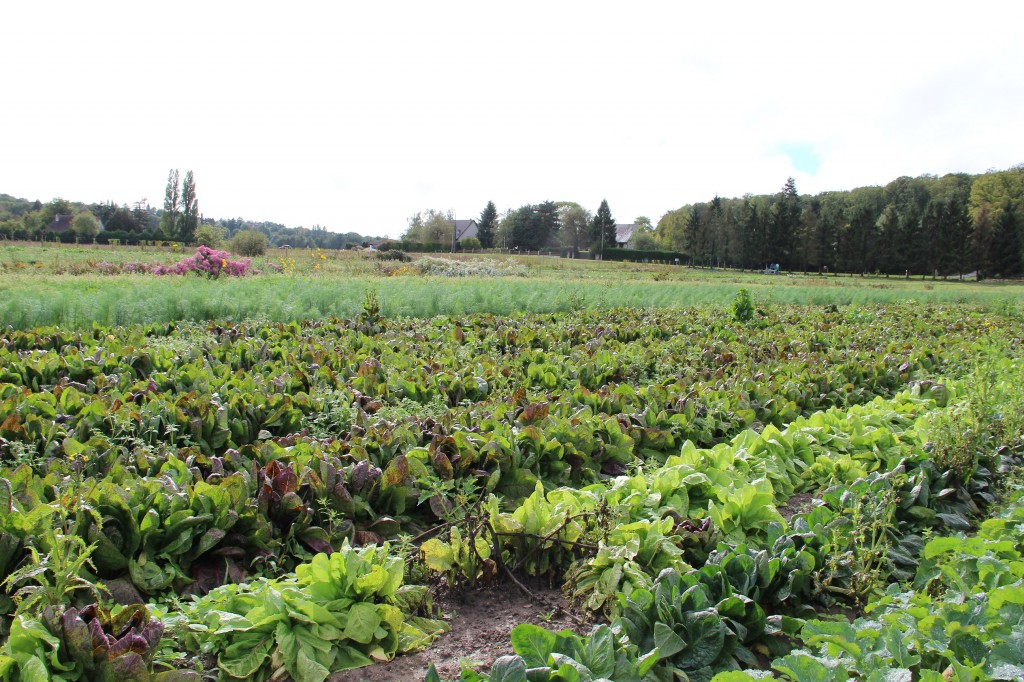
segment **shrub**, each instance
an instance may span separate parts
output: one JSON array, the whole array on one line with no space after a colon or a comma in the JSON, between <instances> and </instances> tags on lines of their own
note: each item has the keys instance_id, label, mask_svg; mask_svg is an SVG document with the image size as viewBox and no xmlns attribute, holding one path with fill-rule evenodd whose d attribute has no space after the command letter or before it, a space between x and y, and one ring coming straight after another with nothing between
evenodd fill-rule
<instances>
[{"instance_id":1,"label":"shrub","mask_svg":"<svg viewBox=\"0 0 1024 682\"><path fill-rule=\"evenodd\" d=\"M252 230L244 230L235 234L231 239L229 243L229 247L232 252L239 255L249 257L261 256L265 254L268 244L266 236L258 231Z\"/></svg>"},{"instance_id":2,"label":"shrub","mask_svg":"<svg viewBox=\"0 0 1024 682\"><path fill-rule=\"evenodd\" d=\"M480 241L477 237L469 237L462 239L459 243L459 248L465 250L479 250L483 247Z\"/></svg>"},{"instance_id":3,"label":"shrub","mask_svg":"<svg viewBox=\"0 0 1024 682\"><path fill-rule=\"evenodd\" d=\"M193 272L215 279L222 274L229 276L245 276L251 270L251 261L247 258L236 260L230 260L231 256L228 252L211 249L205 246L200 246L192 257L184 259L172 265L165 265L155 264L148 269L149 273L158 275L175 274L183 275ZM127 265L124 271L129 271Z\"/></svg>"},{"instance_id":4,"label":"shrub","mask_svg":"<svg viewBox=\"0 0 1024 682\"><path fill-rule=\"evenodd\" d=\"M610 248L606 248L601 259L609 261L645 262L660 263L685 263L688 257L683 253L671 251L630 249Z\"/></svg>"},{"instance_id":5,"label":"shrub","mask_svg":"<svg viewBox=\"0 0 1024 682\"><path fill-rule=\"evenodd\" d=\"M195 236L196 243L211 248L219 248L224 244L225 234L223 229L210 224L203 224L196 229Z\"/></svg>"},{"instance_id":6,"label":"shrub","mask_svg":"<svg viewBox=\"0 0 1024 682\"><path fill-rule=\"evenodd\" d=\"M408 262L412 260L404 251L396 249L394 250L384 251L380 251L376 254L376 258L381 261L391 261Z\"/></svg>"}]
</instances>

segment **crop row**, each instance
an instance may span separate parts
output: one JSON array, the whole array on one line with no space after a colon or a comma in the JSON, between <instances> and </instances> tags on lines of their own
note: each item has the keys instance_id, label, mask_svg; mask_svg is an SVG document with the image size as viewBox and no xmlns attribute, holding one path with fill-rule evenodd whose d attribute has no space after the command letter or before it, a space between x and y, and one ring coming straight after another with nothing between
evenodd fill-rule
<instances>
[{"instance_id":1,"label":"crop row","mask_svg":"<svg viewBox=\"0 0 1024 682\"><path fill-rule=\"evenodd\" d=\"M954 529L969 531L982 511L997 500L990 490L994 470L1013 471L1020 466L1019 430L1015 450L988 448L969 472L942 469L927 441L946 412L903 395L895 403L881 400L843 412L833 410L794 422L782 432L749 433L706 451L689 445L658 469L583 489L539 490L514 511L505 513L492 506L479 534L497 541L475 558L535 570L548 570L557 560L569 563L564 591L590 609L603 611L611 620L584 637L522 624L511 635L516 655L498 660L488 676L466 669L462 681L495 680L754 680L737 670L763 666L762 656L775 654L774 669L793 680L836 680L900 669L899 679L962 679L1018 679L1024 669L1024 584L1019 499L996 520L984 522L979 539L924 539ZM442 570L475 568L473 551L459 551L463 532L422 545L429 565ZM881 623L864 618L854 624L796 619L837 603L880 613ZM784 519L776 506L803 489L817 492L811 509ZM813 651L788 652L798 634ZM589 542L597 545L596 554L572 555Z\"/></svg>"},{"instance_id":2,"label":"crop row","mask_svg":"<svg viewBox=\"0 0 1024 682\"><path fill-rule=\"evenodd\" d=\"M104 580L126 579L145 594L227 579L208 565L245 566L279 556L286 566L347 539L357 543L391 538L401 529L422 530L445 518L463 492L496 492L512 503L532 493L536 485L586 484L623 473L640 461L662 462L687 442L711 446L751 426L782 425L803 413L889 394L937 364L956 362L958 348L985 319L957 320L947 335L934 335L934 349L920 342L924 318L907 317L905 338L887 341L890 356L874 360L885 319L874 315L850 321L828 310L798 328L792 319L750 327L728 324L707 313L689 315L620 311L612 321L581 318L443 320L423 326L359 330L379 322L189 328L177 336L170 327L67 334L58 330L9 334L3 346L5 384L0 384L0 441L6 459L25 463L7 474L24 510L57 500L58 483L71 473L90 482L77 491L80 535L103 548L97 571ZM714 341L696 344L698 323ZM792 332L784 343L776 339L782 328ZM11 552L10 567L25 553Z\"/></svg>"},{"instance_id":3,"label":"crop row","mask_svg":"<svg viewBox=\"0 0 1024 682\"><path fill-rule=\"evenodd\" d=\"M0 339L0 577L9 591L0 601L9 655L0 661L0 677L48 656L81 679L104 669L100 634L108 649L138 644L131 670L153 670L160 653L152 620L187 626L193 637L175 634L174 650L217 656L225 676L323 679L322 673L386 658L429 641L442 626L412 619L427 612L422 590L399 589L401 559L349 548L418 534L412 578L437 573L451 581L503 578L508 572L567 577L567 594L590 611L621 620L634 608L658 611L658 598L715 611L727 652L692 670L749 662L755 647L772 641L774 616L820 603L865 600L881 577L912 577L924 534L947 527L968 529L981 508L993 502L992 471L1013 458L958 461L928 441L962 396L935 378L962 374L975 362L981 336L1012 336L1017 328L994 316L963 308L921 310L898 306L879 310L772 310L743 325L711 310L439 319L426 322L384 322L369 309L358 319L303 324L167 325L124 329L7 331ZM324 556L333 552L357 577L337 595L322 587ZM27 568L64 551L68 592L32 584L61 572ZM82 608L96 580L134 614L128 626L122 609ZM777 508L801 491L820 495L816 509L784 518ZM68 660L84 626L94 633L93 659ZM156 600L206 594L191 606L164 615ZM26 613L34 594L51 600L34 621ZM315 657L296 643L297 632L321 645ZM700 583L698 602L680 600ZM353 608L361 624L346 630Z\"/></svg>"}]
</instances>

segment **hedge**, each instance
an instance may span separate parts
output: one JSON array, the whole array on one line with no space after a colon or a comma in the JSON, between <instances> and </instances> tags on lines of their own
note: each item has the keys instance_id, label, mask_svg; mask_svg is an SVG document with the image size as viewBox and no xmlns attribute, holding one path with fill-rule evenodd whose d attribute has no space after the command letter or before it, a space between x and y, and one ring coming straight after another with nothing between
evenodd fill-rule
<instances>
[{"instance_id":1,"label":"hedge","mask_svg":"<svg viewBox=\"0 0 1024 682\"><path fill-rule=\"evenodd\" d=\"M604 250L603 259L615 261L681 264L687 262L688 256L680 252L673 251L609 248Z\"/></svg>"}]
</instances>

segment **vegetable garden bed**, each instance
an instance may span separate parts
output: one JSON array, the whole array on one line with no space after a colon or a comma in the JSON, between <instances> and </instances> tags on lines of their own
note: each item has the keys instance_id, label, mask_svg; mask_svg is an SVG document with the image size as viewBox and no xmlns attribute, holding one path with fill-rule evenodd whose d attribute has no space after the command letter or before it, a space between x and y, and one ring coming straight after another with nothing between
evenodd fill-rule
<instances>
[{"instance_id":1,"label":"vegetable garden bed","mask_svg":"<svg viewBox=\"0 0 1024 682\"><path fill-rule=\"evenodd\" d=\"M0 334L0 578L4 584L0 679L196 679L202 672L223 678L315 680L427 646L448 628L432 605L430 585L501 584L509 589L531 576L563 584L564 595L599 624L586 637L525 624L511 633L516 655L498 659L489 672L466 669L463 680L598 680L746 679L744 669L804 679L841 679L893 667L921 680L929 670L959 679L1013 679L1020 674L1022 543L1012 523L987 522L975 544L934 539L954 532L973 533L987 514L1015 518L1014 498L998 495L1017 470L1024 403L1015 347L1024 332L1020 320L967 306L771 307L742 324L720 308L383 320L370 300L357 318L301 323L171 324L76 331L46 328ZM816 613L848 609L872 618L853 630L813 619ZM968 623L953 611L963 599L988 600L986 624ZM949 567L967 561L979 567L963 579Z\"/></svg>"}]
</instances>

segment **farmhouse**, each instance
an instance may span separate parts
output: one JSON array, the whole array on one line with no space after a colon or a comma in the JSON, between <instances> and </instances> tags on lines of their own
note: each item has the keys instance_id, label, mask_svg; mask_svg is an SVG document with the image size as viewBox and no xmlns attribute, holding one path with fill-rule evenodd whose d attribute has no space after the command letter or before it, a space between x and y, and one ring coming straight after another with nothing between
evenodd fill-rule
<instances>
[{"instance_id":1,"label":"farmhouse","mask_svg":"<svg viewBox=\"0 0 1024 682\"><path fill-rule=\"evenodd\" d=\"M478 224L474 219L460 220L453 220L456 240L460 242L467 238L478 236Z\"/></svg>"},{"instance_id":2,"label":"farmhouse","mask_svg":"<svg viewBox=\"0 0 1024 682\"><path fill-rule=\"evenodd\" d=\"M47 232L54 234L62 234L70 231L73 217L71 214L56 214L53 219L46 228Z\"/></svg>"},{"instance_id":3,"label":"farmhouse","mask_svg":"<svg viewBox=\"0 0 1024 682\"><path fill-rule=\"evenodd\" d=\"M629 243L638 228L638 224L615 224L616 234L616 246L619 248L629 248Z\"/></svg>"}]
</instances>

